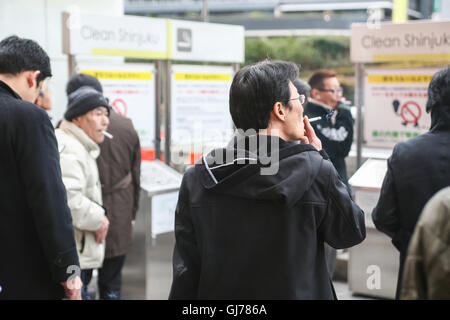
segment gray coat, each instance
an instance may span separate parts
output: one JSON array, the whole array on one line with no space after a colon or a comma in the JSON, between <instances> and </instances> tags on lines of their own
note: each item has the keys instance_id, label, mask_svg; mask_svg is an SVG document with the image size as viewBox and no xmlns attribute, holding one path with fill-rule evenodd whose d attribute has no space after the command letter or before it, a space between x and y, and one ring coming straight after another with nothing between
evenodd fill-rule
<instances>
[{"instance_id":1,"label":"gray coat","mask_svg":"<svg viewBox=\"0 0 450 320\"><path fill-rule=\"evenodd\" d=\"M100 144L101 152L97 160L102 187L103 205L107 209L107 214L110 224L106 240L106 248L105 257L108 258L126 254L130 250L132 243L132 222L135 218L139 203L140 185L140 168L141 158L139 138L132 124L131 120L112 111L110 117L110 124L107 131L113 135L113 139L105 138L104 142Z\"/></svg>"}]
</instances>

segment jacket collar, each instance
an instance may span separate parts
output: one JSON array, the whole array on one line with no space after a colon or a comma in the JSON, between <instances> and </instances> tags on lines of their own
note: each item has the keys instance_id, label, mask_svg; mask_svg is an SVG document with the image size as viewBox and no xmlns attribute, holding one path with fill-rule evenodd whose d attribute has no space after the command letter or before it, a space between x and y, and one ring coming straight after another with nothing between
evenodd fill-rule
<instances>
[{"instance_id":1,"label":"jacket collar","mask_svg":"<svg viewBox=\"0 0 450 320\"><path fill-rule=\"evenodd\" d=\"M334 109L329 106L319 101L312 98L310 98L309 97L308 102L310 102L316 105L326 109L327 111L331 109Z\"/></svg>"},{"instance_id":2,"label":"jacket collar","mask_svg":"<svg viewBox=\"0 0 450 320\"><path fill-rule=\"evenodd\" d=\"M3 92L8 94L13 97L17 99L22 100L22 99L11 87L1 80L0 81L0 92Z\"/></svg>"},{"instance_id":3,"label":"jacket collar","mask_svg":"<svg viewBox=\"0 0 450 320\"><path fill-rule=\"evenodd\" d=\"M100 155L100 149L99 145L92 140L83 130L73 123L64 119L63 120L59 128L65 132L74 136L86 149L91 156L95 159Z\"/></svg>"}]
</instances>

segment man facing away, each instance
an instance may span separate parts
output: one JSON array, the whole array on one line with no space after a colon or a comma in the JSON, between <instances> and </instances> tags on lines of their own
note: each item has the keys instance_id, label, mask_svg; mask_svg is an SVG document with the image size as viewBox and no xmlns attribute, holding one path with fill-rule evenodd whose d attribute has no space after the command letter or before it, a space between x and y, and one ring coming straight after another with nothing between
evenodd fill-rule
<instances>
[{"instance_id":1,"label":"man facing away","mask_svg":"<svg viewBox=\"0 0 450 320\"><path fill-rule=\"evenodd\" d=\"M308 82L311 88L311 97L305 108L305 114L310 118L321 116L334 110L332 117L328 120L323 119L315 122L312 125L325 150L329 156L331 161L345 184L349 187L348 184L345 159L348 155L353 141L353 131L354 121L348 108L341 103L343 92L335 72L327 70L322 70L313 74L310 78Z\"/></svg>"},{"instance_id":2,"label":"man facing away","mask_svg":"<svg viewBox=\"0 0 450 320\"><path fill-rule=\"evenodd\" d=\"M0 150L0 228L0 299L59 299L63 298L80 299L81 280L77 275L79 264L75 243L73 226L64 186L61 179L60 160L53 127L46 112L32 103L36 100L44 79L51 76L50 60L44 50L34 41L13 36L0 41Z\"/></svg>"},{"instance_id":3,"label":"man facing away","mask_svg":"<svg viewBox=\"0 0 450 320\"><path fill-rule=\"evenodd\" d=\"M93 88L85 86L78 89L71 93L68 98L68 108L64 115L64 119L56 131L59 146L63 181L67 191L68 203L71 210L75 232L76 243L80 261L81 271L81 278L83 282L82 298L87 299L87 287L92 277L93 270L102 266L105 250L105 240L109 225L109 221L106 215L106 211L102 205L101 187L96 160L100 152L99 144L104 140L104 133L109 123L109 110L108 103L104 97Z\"/></svg>"},{"instance_id":4,"label":"man facing away","mask_svg":"<svg viewBox=\"0 0 450 320\"><path fill-rule=\"evenodd\" d=\"M400 259L396 298L400 299L404 263L406 258L409 243L419 217L427 201L437 192L445 187L450 186L450 67L436 73L430 82L428 89L428 98L426 106L426 111L431 114L431 127L430 131L404 142L398 143L394 148L391 156L388 160L388 169L383 182L378 203L372 213L372 217L376 228L386 234L392 239L392 243L400 253Z\"/></svg>"},{"instance_id":5,"label":"man facing away","mask_svg":"<svg viewBox=\"0 0 450 320\"><path fill-rule=\"evenodd\" d=\"M336 248L346 248L360 243L365 237L364 213L351 199L344 184L340 180L307 119L303 114L304 96L298 94L293 82L298 76L298 67L293 63L281 61L265 61L242 68L234 77L230 91L230 112L236 127L243 130L230 143L227 148L214 150L185 172L180 190L175 219L175 232L176 242L173 257L173 281L169 299L335 299L334 289L327 271L324 253L324 241Z\"/></svg>"}]
</instances>

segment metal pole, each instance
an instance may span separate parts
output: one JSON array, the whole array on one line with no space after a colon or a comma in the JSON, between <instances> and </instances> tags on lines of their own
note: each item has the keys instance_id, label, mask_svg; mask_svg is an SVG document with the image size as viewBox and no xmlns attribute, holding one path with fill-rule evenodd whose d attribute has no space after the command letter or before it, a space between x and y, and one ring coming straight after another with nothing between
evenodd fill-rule
<instances>
[{"instance_id":1,"label":"metal pole","mask_svg":"<svg viewBox=\"0 0 450 320\"><path fill-rule=\"evenodd\" d=\"M363 134L363 122L362 109L364 102L364 88L363 84L364 76L364 65L361 63L357 63L355 66L355 104L357 107L357 169L362 165L362 156Z\"/></svg>"},{"instance_id":2,"label":"metal pole","mask_svg":"<svg viewBox=\"0 0 450 320\"><path fill-rule=\"evenodd\" d=\"M165 102L166 100L165 106L166 110L165 115L166 113L165 126L165 163L170 166L171 158L171 102L171 61L166 59L166 64L165 95Z\"/></svg>"},{"instance_id":3,"label":"metal pole","mask_svg":"<svg viewBox=\"0 0 450 320\"><path fill-rule=\"evenodd\" d=\"M69 78L75 74L76 64L75 56L71 54L69 54L68 57L68 70Z\"/></svg>"},{"instance_id":4,"label":"metal pole","mask_svg":"<svg viewBox=\"0 0 450 320\"><path fill-rule=\"evenodd\" d=\"M145 192L146 199L145 224L145 298L150 301L151 291L151 258L150 254L152 249L152 196L147 192Z\"/></svg>"},{"instance_id":5,"label":"metal pole","mask_svg":"<svg viewBox=\"0 0 450 320\"><path fill-rule=\"evenodd\" d=\"M160 116L161 94L161 61L157 60L155 62L155 159L160 159L161 151L161 144L160 129L161 125Z\"/></svg>"},{"instance_id":6,"label":"metal pole","mask_svg":"<svg viewBox=\"0 0 450 320\"><path fill-rule=\"evenodd\" d=\"M203 0L202 13L201 11L202 21L204 22L208 22L209 20L209 15L208 4L208 0Z\"/></svg>"}]
</instances>

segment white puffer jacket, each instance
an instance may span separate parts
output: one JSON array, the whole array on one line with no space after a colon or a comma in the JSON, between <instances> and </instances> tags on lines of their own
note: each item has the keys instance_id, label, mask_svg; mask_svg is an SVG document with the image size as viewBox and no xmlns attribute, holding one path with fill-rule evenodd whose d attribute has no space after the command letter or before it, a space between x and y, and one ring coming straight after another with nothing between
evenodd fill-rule
<instances>
[{"instance_id":1,"label":"white puffer jacket","mask_svg":"<svg viewBox=\"0 0 450 320\"><path fill-rule=\"evenodd\" d=\"M66 188L68 200L68 204L72 214L73 223L75 228L75 234L81 269L91 269L101 267L103 262L105 250L105 243L101 244L97 243L95 239L95 231L101 227L105 211L102 206L102 200L101 187L96 160L100 153L100 148L93 140L89 138L81 128L69 121L63 120L61 123L60 128L55 131L58 142L60 154L60 161L63 181Z\"/></svg>"}]
</instances>

